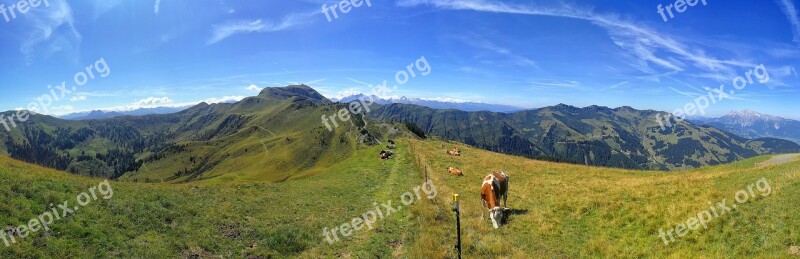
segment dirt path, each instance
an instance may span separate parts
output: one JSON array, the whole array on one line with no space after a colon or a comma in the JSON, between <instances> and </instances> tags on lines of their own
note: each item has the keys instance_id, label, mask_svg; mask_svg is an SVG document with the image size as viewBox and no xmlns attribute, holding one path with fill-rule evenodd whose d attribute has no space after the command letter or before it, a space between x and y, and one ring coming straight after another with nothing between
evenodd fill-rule
<instances>
[{"instance_id":1,"label":"dirt path","mask_svg":"<svg viewBox=\"0 0 800 259\"><path fill-rule=\"evenodd\" d=\"M800 159L800 154L784 154L782 155L777 155L766 161L757 164L757 167L763 167L779 165L789 163L797 160Z\"/></svg>"}]
</instances>

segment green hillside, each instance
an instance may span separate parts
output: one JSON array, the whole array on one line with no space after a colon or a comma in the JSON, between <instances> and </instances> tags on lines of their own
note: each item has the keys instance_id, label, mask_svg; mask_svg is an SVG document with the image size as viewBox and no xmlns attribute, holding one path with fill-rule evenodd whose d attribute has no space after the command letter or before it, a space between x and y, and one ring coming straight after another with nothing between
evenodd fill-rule
<instances>
[{"instance_id":1,"label":"green hillside","mask_svg":"<svg viewBox=\"0 0 800 259\"><path fill-rule=\"evenodd\" d=\"M351 250L354 257L369 257L376 255L390 255L403 249L385 245L411 243L416 231L412 222L414 208L400 210L380 223L375 230L356 233L352 239L329 245L323 241L322 228L338 226L373 207L373 202L384 202L398 197L411 186L423 183L409 156L400 155L390 160L376 160L379 147L361 150L327 169L326 173L279 183L247 181L235 181L220 183L206 181L190 184L176 184L112 182L113 197L90 204L63 220L53 224L50 232L35 234L6 249L0 241L0 258L38 257L140 257L154 258L177 257L278 257L302 255L306 257L333 256ZM20 225L48 210L47 204L68 201L75 205L75 197L103 180L74 176L0 157L0 180L4 187L0 194L5 203L0 206L0 225ZM396 153L403 154L407 151L401 144Z\"/></svg>"},{"instance_id":2,"label":"green hillside","mask_svg":"<svg viewBox=\"0 0 800 259\"><path fill-rule=\"evenodd\" d=\"M401 126L367 121L363 116L355 116L330 132L319 119L324 115L331 115L348 106L344 104L333 104L308 86L299 85L280 88L267 88L260 94L233 104L200 104L179 113L163 115L129 116L100 120L76 121L61 120L46 116L37 116L9 133L0 133L0 138L5 139L2 146L12 158L81 175L147 182L183 182L214 178L223 181L234 179L261 180L275 182L316 172L352 155L360 143L377 144L376 140L407 134L396 129Z\"/></svg>"},{"instance_id":3,"label":"green hillside","mask_svg":"<svg viewBox=\"0 0 800 259\"><path fill-rule=\"evenodd\" d=\"M670 117L672 127L661 127L656 120L656 115L665 118L669 114L650 110L641 111L628 107L612 108L593 106L584 108L562 105L512 113L470 112L455 110L439 110L413 105L391 104L374 109L369 116L384 121L412 122L431 135L468 144L488 150L546 160L592 165L633 169L680 170L727 163L764 154L800 152L800 144L778 139L766 139L750 140L707 126L699 126L686 121L679 122Z\"/></svg>"},{"instance_id":4,"label":"green hillside","mask_svg":"<svg viewBox=\"0 0 800 259\"><path fill-rule=\"evenodd\" d=\"M453 257L455 219L451 210L453 193L462 194L462 228L465 258L506 257L572 257L587 256L640 257L695 257L789 256L790 247L800 245L800 214L795 208L800 189L800 163L797 156L759 157L732 164L676 173L630 171L538 161L489 152L456 143L427 140L400 139L393 160L377 159L379 146L357 148L350 156L317 173L275 184L238 178L224 183L212 180L184 184L112 182L113 198L93 202L65 219L52 224L52 231L35 233L9 248L0 247L0 258L49 257L303 257L307 258L334 257L385 257L434 258ZM7 202L0 206L0 224L19 225L48 210L47 204L74 200L76 196L103 180L71 175L0 157L1 198ZM711 221L707 230L694 231L665 247L657 230L669 228L708 208L707 202L728 199L762 178L768 179L772 194L741 204L738 209ZM423 182L426 170L438 193L432 202L423 198L377 222L374 229L355 231L351 236L331 245L324 241L323 229L339 226L389 200L398 205L404 192L411 192ZM488 221L481 221L477 192L481 177L493 170L503 170L511 176L509 206L513 212L507 225L495 231ZM464 170L465 177L456 177L444 172L447 165ZM448 157L444 151L454 146L463 150L461 157Z\"/></svg>"},{"instance_id":5,"label":"green hillside","mask_svg":"<svg viewBox=\"0 0 800 259\"><path fill-rule=\"evenodd\" d=\"M309 86L295 85L284 87L266 88L258 95L230 104L200 104L177 113L161 115L127 116L98 120L70 121L37 115L10 132L0 131L0 153L27 162L80 175L141 182L187 182L210 179L225 181L235 179L276 182L317 173L351 155L363 144L372 145L393 138L412 135L407 128L492 151L551 161L632 169L681 170L727 163L764 154L800 152L800 145L789 141L768 138L752 140L739 137L712 127L672 121L675 126L662 129L653 118L658 112L637 110L627 107L613 109L595 106L580 108L563 105L513 113L469 112L433 109L411 105L375 105L368 117L356 113L329 130L320 118L336 115L340 110L348 108L348 104L333 103Z\"/></svg>"}]
</instances>

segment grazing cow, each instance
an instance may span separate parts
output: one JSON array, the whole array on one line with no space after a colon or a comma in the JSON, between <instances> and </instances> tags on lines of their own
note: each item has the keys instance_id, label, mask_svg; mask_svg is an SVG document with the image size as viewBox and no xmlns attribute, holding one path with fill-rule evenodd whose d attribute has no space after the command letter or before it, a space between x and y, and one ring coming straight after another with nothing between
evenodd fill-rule
<instances>
[{"instance_id":1,"label":"grazing cow","mask_svg":"<svg viewBox=\"0 0 800 259\"><path fill-rule=\"evenodd\" d=\"M504 211L507 205L508 189L509 176L502 172L494 172L484 177L480 192L482 206L489 211L490 218L494 227L495 228L499 228L504 217ZM499 207L499 200L502 196L503 200L503 207ZM482 208L481 220L484 220L484 212Z\"/></svg>"},{"instance_id":2,"label":"grazing cow","mask_svg":"<svg viewBox=\"0 0 800 259\"><path fill-rule=\"evenodd\" d=\"M393 154L393 152L389 151L381 150L381 152L379 154L380 158L383 159L389 159Z\"/></svg>"},{"instance_id":3,"label":"grazing cow","mask_svg":"<svg viewBox=\"0 0 800 259\"><path fill-rule=\"evenodd\" d=\"M463 172L452 167L448 167L447 170L450 174L458 176L463 176Z\"/></svg>"},{"instance_id":4,"label":"grazing cow","mask_svg":"<svg viewBox=\"0 0 800 259\"><path fill-rule=\"evenodd\" d=\"M448 155L455 156L460 156L460 150L457 148L452 149L454 150L448 150L447 153Z\"/></svg>"}]
</instances>

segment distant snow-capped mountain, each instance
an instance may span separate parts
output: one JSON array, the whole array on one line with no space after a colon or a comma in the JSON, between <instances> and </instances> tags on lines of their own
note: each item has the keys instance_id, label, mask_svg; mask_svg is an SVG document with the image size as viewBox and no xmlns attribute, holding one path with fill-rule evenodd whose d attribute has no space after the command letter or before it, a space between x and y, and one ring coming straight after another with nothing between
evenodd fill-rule
<instances>
[{"instance_id":1,"label":"distant snow-capped mountain","mask_svg":"<svg viewBox=\"0 0 800 259\"><path fill-rule=\"evenodd\" d=\"M129 115L134 116L140 116L154 114L166 114L178 112L186 109L192 106L186 106L184 107L164 107L148 108L144 108L128 111L113 111L95 110L87 112L81 112L68 114L60 116L58 118L69 120L80 120L103 119Z\"/></svg>"},{"instance_id":2,"label":"distant snow-capped mountain","mask_svg":"<svg viewBox=\"0 0 800 259\"><path fill-rule=\"evenodd\" d=\"M418 105L436 109L454 109L471 112L474 111L488 111L505 113L525 110L525 108L507 105L491 104L476 102L471 102L448 98L434 98L430 99L402 97L396 98L382 98L373 95L372 100L379 104L390 104L394 103ZM361 94L357 94L341 98L331 98L332 101L345 103L357 100L363 97L365 98L368 96Z\"/></svg>"},{"instance_id":3,"label":"distant snow-capped mountain","mask_svg":"<svg viewBox=\"0 0 800 259\"><path fill-rule=\"evenodd\" d=\"M719 118L706 120L705 124L713 126L747 138L754 138L769 137L780 138L794 141L800 143L800 121L792 120L760 113L749 110L735 111Z\"/></svg>"}]
</instances>

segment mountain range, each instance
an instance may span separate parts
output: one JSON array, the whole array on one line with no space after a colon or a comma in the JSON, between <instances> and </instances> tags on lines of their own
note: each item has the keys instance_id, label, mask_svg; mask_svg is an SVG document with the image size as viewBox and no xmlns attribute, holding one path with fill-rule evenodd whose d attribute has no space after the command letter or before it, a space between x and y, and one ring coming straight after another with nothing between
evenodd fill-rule
<instances>
[{"instance_id":1,"label":"mountain range","mask_svg":"<svg viewBox=\"0 0 800 259\"><path fill-rule=\"evenodd\" d=\"M0 132L0 153L16 159L82 175L139 181L183 182L214 178L229 179L281 181L326 168L356 151L361 144L374 145L386 139L427 135L460 142L493 151L541 159L591 165L638 169L678 170L730 162L763 154L791 152L800 152L800 144L771 138L746 139L709 126L696 125L689 122L672 122L676 126L662 130L653 118L657 111L641 111L628 107L612 109L598 106L579 108L565 105L508 113L482 111L470 112L451 109L443 110L408 104L376 104L368 115L352 114L348 120L329 132L320 119L323 115L330 116L350 107L347 103L332 102L310 87L302 85L262 89L261 94L233 103L210 104L202 103L176 113L75 121L37 115L10 132Z\"/></svg>"},{"instance_id":2,"label":"mountain range","mask_svg":"<svg viewBox=\"0 0 800 259\"><path fill-rule=\"evenodd\" d=\"M483 111L502 112L504 113L524 110L524 108L514 106L497 104L493 104L478 102L469 102L460 100L448 99L444 98L440 99L434 99L414 98L404 97L394 98L390 97L386 98L381 98L374 95L369 96L362 94L357 94L337 99L333 97L332 101L347 103L357 100L366 98L370 98L376 103L384 105L397 103L402 104L412 104L437 109L453 109L465 111Z\"/></svg>"},{"instance_id":3,"label":"mountain range","mask_svg":"<svg viewBox=\"0 0 800 259\"><path fill-rule=\"evenodd\" d=\"M701 120L702 123L716 127L744 137L751 138L771 137L791 140L800 143L800 121L792 120L760 113L749 110L736 111L719 118Z\"/></svg>"},{"instance_id":4,"label":"mountain range","mask_svg":"<svg viewBox=\"0 0 800 259\"><path fill-rule=\"evenodd\" d=\"M641 111L626 106L614 109L598 106L579 108L562 104L555 106L512 113L472 112L453 110L440 110L413 105L391 104L373 110L369 116L378 120L408 122L416 124L427 134L493 151L541 159L591 165L639 169L679 170L731 162L746 158L771 153L800 152L800 145L789 141L771 138L747 139L710 126L700 125L685 121L679 122L671 119L674 126L662 129L656 120L656 116L666 117L667 113L649 110Z\"/></svg>"},{"instance_id":5,"label":"mountain range","mask_svg":"<svg viewBox=\"0 0 800 259\"><path fill-rule=\"evenodd\" d=\"M143 181L191 181L224 176L273 181L283 181L297 172L330 165L354 151L356 142L369 143L382 134L378 124L365 125L362 116L353 116L352 121L330 133L320 122L320 116L346 107L346 104L334 104L308 86L290 86L282 88L266 88L257 96L246 98L236 103L200 104L176 113L118 117L106 119L74 121L39 115L32 116L28 121L10 132L0 132L0 152L16 159L82 175Z\"/></svg>"},{"instance_id":6,"label":"mountain range","mask_svg":"<svg viewBox=\"0 0 800 259\"><path fill-rule=\"evenodd\" d=\"M800 121L792 120L760 113L748 110L734 111L725 116L719 118L701 117L689 119L697 124L709 125L746 138L776 138L794 141L800 144ZM403 97L395 98L389 97L383 98L373 95L371 97L376 103L384 105L395 104L411 104L436 109L452 109L470 112L485 111L505 113L512 113L525 110L525 108L507 105L476 102L471 102L449 99L436 99L414 98ZM357 94L337 99L336 97L330 100L338 102L348 103L358 99L367 98L365 94Z\"/></svg>"},{"instance_id":7,"label":"mountain range","mask_svg":"<svg viewBox=\"0 0 800 259\"><path fill-rule=\"evenodd\" d=\"M127 111L99 110L95 110L86 112L82 112L72 113L64 115L58 116L58 118L69 120L81 120L104 119L117 117L122 116L139 116L155 114L166 114L178 112L186 109L192 106L184 106L182 107L163 107L147 108L143 108Z\"/></svg>"}]
</instances>

